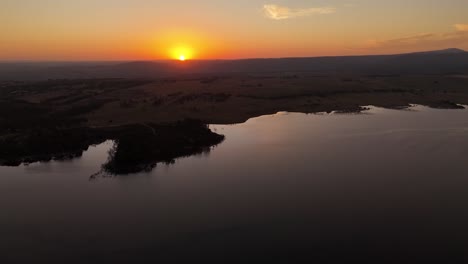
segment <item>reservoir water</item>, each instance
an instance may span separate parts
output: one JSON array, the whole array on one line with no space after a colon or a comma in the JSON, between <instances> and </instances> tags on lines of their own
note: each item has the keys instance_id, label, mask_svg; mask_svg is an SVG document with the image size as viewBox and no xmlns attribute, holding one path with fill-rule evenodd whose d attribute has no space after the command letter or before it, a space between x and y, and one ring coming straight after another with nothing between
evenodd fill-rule
<instances>
[{"instance_id":1,"label":"reservoir water","mask_svg":"<svg viewBox=\"0 0 468 264\"><path fill-rule=\"evenodd\" d=\"M330 263L357 261L364 263L413 263L425 261L459 263L468 262L468 110L439 110L416 106L408 110L392 110L373 107L361 114L320 114L282 113L250 119L247 123L232 125L212 125L211 129L226 136L226 140L209 153L179 159L172 165L159 164L152 172L125 176L90 178L106 160L112 141L90 147L81 158L63 162L38 163L16 167L0 167L0 263L101 263L109 261L120 263L200 263L256 263L262 261L293 263L305 262Z\"/></svg>"}]
</instances>

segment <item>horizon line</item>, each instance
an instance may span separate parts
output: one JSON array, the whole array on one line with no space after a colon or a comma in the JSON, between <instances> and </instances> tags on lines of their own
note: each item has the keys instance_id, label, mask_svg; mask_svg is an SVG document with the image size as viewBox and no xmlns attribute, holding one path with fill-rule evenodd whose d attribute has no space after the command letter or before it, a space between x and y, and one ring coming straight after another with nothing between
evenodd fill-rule
<instances>
[{"instance_id":1,"label":"horizon line","mask_svg":"<svg viewBox=\"0 0 468 264\"><path fill-rule=\"evenodd\" d=\"M453 50L457 50L461 52L468 52L466 50L459 48L447 48L445 49L427 50L407 52L401 53L385 53L349 55L335 55L313 56L302 56L280 57L252 57L240 58L228 59L224 58L212 59L189 59L185 61L179 63L195 62L214 61L232 61L255 60L264 60L287 59L301 59L324 58L349 57L360 57L385 56L389 56L402 55L422 53L444 51ZM0 60L0 63L113 63L144 62L180 62L176 59L123 59L115 60L111 59L107 60L95 59L97 60L39 60L19 59L17 60Z\"/></svg>"}]
</instances>

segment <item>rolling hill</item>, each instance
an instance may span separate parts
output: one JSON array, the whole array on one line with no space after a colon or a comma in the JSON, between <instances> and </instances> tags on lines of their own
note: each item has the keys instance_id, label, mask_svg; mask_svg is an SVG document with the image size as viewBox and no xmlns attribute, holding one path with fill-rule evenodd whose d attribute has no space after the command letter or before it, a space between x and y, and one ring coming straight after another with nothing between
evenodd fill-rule
<instances>
[{"instance_id":1,"label":"rolling hill","mask_svg":"<svg viewBox=\"0 0 468 264\"><path fill-rule=\"evenodd\" d=\"M156 78L198 74L268 73L277 72L307 72L321 74L348 74L371 75L420 74L468 74L468 51L452 48L451 49L390 55L350 56L298 58L223 60L197 60L181 62L177 61L146 61L124 62L91 62L35 63L20 62L0 63L0 80L28 80L84 78Z\"/></svg>"}]
</instances>

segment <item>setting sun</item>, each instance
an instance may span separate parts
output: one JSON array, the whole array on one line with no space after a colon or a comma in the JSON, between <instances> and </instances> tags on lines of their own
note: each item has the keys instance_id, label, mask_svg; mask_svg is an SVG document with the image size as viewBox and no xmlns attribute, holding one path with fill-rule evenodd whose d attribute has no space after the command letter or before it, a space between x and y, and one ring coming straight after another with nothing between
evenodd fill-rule
<instances>
[{"instance_id":1,"label":"setting sun","mask_svg":"<svg viewBox=\"0 0 468 264\"><path fill-rule=\"evenodd\" d=\"M181 56L185 57L185 61L204 59L217 59L221 57L229 57L228 53L231 49L229 44L222 43L214 36L198 29L184 28L183 29L175 27L176 28L168 28L163 31L152 33L152 40L148 42L147 49L154 59L165 59L181 61Z\"/></svg>"},{"instance_id":2,"label":"setting sun","mask_svg":"<svg viewBox=\"0 0 468 264\"><path fill-rule=\"evenodd\" d=\"M169 56L173 59L181 61L185 61L193 58L194 57L194 53L193 48L187 45L179 45L175 46L169 50Z\"/></svg>"}]
</instances>

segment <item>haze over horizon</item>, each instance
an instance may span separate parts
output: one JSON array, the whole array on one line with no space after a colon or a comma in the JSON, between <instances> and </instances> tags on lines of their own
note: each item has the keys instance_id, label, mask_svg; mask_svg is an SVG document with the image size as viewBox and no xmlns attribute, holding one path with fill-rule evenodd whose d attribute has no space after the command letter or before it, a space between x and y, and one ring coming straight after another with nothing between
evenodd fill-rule
<instances>
[{"instance_id":1,"label":"haze over horizon","mask_svg":"<svg viewBox=\"0 0 468 264\"><path fill-rule=\"evenodd\" d=\"M28 60L33 61L105 61L183 59L198 59L203 60L220 59L268 58L335 56L354 55L392 54L453 48L468 49L468 20L466 16L468 2L461 0L440 1L436 0L416 0L409 2L401 0L389 2L367 0L267 1L252 0L226 1L202 0L194 2L175 0L170 2L162 1L125 0L113 1L70 1L48 0L44 1L19 0L3 2L0 11L0 29L3 34L0 44L0 61Z\"/></svg>"}]
</instances>

